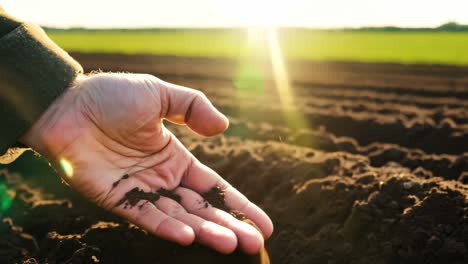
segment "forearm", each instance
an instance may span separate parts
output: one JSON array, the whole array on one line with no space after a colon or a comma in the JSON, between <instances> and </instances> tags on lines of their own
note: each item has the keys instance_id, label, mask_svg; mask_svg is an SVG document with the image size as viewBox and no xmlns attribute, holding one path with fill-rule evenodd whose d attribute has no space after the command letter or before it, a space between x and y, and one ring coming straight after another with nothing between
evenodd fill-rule
<instances>
[{"instance_id":1,"label":"forearm","mask_svg":"<svg viewBox=\"0 0 468 264\"><path fill-rule=\"evenodd\" d=\"M47 36L41 28L34 24L21 22L0 10L0 118L2 125L0 131L0 155L4 154L32 125L58 96L66 89L71 86L77 75L82 72L81 66L51 40ZM9 155L0 157L0 163L10 162L15 156L10 151Z\"/></svg>"}]
</instances>

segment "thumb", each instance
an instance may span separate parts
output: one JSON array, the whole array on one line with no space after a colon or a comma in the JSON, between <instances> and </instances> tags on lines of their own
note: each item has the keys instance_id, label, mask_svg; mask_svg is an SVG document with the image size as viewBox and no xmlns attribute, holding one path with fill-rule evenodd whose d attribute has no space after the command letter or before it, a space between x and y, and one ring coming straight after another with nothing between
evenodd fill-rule
<instances>
[{"instance_id":1,"label":"thumb","mask_svg":"<svg viewBox=\"0 0 468 264\"><path fill-rule=\"evenodd\" d=\"M197 90L196 90L162 81L161 82L161 118L164 118L176 124L186 124L194 131L199 134L205 136L212 136L220 133L227 129L229 122L226 116L217 110L203 93Z\"/></svg>"}]
</instances>

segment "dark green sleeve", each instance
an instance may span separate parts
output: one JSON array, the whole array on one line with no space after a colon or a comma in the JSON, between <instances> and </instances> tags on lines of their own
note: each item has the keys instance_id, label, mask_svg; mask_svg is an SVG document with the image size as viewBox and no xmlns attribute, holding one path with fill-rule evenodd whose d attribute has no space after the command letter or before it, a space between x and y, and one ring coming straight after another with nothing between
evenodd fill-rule
<instances>
[{"instance_id":1,"label":"dark green sleeve","mask_svg":"<svg viewBox=\"0 0 468 264\"><path fill-rule=\"evenodd\" d=\"M41 115L53 101L71 85L78 74L82 73L82 67L51 40L39 26L29 23L23 23L8 15L0 6L0 140L0 163L12 162L22 150L12 148L16 142Z\"/></svg>"}]
</instances>

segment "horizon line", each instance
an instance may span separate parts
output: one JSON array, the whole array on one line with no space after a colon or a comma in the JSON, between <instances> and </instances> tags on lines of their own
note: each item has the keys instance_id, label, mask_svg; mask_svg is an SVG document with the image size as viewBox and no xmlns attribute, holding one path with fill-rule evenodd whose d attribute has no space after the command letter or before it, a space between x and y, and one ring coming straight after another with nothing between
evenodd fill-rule
<instances>
[{"instance_id":1,"label":"horizon line","mask_svg":"<svg viewBox=\"0 0 468 264\"><path fill-rule=\"evenodd\" d=\"M336 30L336 31L343 30L436 30L459 29L468 30L468 24L462 24L455 21L448 21L437 26L409 26L405 27L392 25L357 26L353 27L354 26L346 27L347 26L339 27L293 26L286 25L284 26L244 26L240 25L232 26L221 25L205 26L192 26L171 26L167 25L155 26L140 26L118 27L100 26L102 27L76 26L68 26L62 27L43 25L39 25L46 30L119 30L166 30L202 30L206 29L211 30L242 30L250 28L255 28L264 29L272 27L278 29L293 29L316 30L327 30L331 31Z\"/></svg>"}]
</instances>

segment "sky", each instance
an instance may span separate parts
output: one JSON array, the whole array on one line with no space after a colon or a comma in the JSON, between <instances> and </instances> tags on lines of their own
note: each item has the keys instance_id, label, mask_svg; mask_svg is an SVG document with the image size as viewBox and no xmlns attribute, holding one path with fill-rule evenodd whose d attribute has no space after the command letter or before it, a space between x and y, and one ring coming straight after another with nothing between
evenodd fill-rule
<instances>
[{"instance_id":1,"label":"sky","mask_svg":"<svg viewBox=\"0 0 468 264\"><path fill-rule=\"evenodd\" d=\"M19 18L46 26L58 27L123 28L146 27L216 27L249 26L289 26L321 28L376 26L431 27L439 25L449 21L456 21L460 23L468 24L468 0L286 0L282 1L268 0L129 0L80 0L76 1L64 0L0 0L0 4L8 11Z\"/></svg>"}]
</instances>

